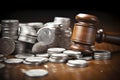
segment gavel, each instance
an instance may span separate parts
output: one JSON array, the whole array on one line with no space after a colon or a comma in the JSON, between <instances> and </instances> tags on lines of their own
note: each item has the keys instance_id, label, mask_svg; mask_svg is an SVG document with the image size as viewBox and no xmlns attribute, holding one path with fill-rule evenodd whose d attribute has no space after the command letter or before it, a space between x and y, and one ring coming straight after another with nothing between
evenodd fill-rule
<instances>
[{"instance_id":1,"label":"gavel","mask_svg":"<svg viewBox=\"0 0 120 80\"><path fill-rule=\"evenodd\" d=\"M83 52L84 55L92 55L94 52L91 47L92 46L96 43L94 42L103 43L101 42L106 42L120 45L120 36L116 35L112 35L107 33L102 30L104 29L99 29L96 27L100 26L100 23L97 17L93 15L89 14L80 13L76 15L75 18L77 22L77 23L74 24L73 32L71 37L71 41L74 43L70 45L70 49L79 51Z\"/></svg>"}]
</instances>

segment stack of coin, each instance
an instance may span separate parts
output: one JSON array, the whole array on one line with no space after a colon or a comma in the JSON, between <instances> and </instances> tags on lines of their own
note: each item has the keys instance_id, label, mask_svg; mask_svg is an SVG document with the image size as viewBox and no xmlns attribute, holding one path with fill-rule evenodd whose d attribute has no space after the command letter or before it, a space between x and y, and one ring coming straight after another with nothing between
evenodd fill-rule
<instances>
[{"instance_id":1,"label":"stack of coin","mask_svg":"<svg viewBox=\"0 0 120 80\"><path fill-rule=\"evenodd\" d=\"M71 28L67 28L65 29L61 27L65 27L61 24L57 26L55 32L55 37L56 35L55 40L56 42L58 47L62 47L68 49L69 49L69 47L71 44L71 39L70 41L71 33L72 33Z\"/></svg>"},{"instance_id":2,"label":"stack of coin","mask_svg":"<svg viewBox=\"0 0 120 80\"><path fill-rule=\"evenodd\" d=\"M27 25L24 25L20 26L19 30L20 34L18 40L24 42L30 43L33 44L36 42L37 34L34 28Z\"/></svg>"},{"instance_id":3,"label":"stack of coin","mask_svg":"<svg viewBox=\"0 0 120 80\"><path fill-rule=\"evenodd\" d=\"M41 22L31 22L26 24L29 26L32 27L36 30L36 32L41 28L43 27L43 23Z\"/></svg>"},{"instance_id":4,"label":"stack of coin","mask_svg":"<svg viewBox=\"0 0 120 80\"><path fill-rule=\"evenodd\" d=\"M93 57L91 56L84 56L80 58L77 59L82 60L87 60L88 61L93 60Z\"/></svg>"},{"instance_id":5,"label":"stack of coin","mask_svg":"<svg viewBox=\"0 0 120 80\"><path fill-rule=\"evenodd\" d=\"M49 48L47 49L47 53L51 55L51 54L55 53L58 54L56 53L61 53L66 50L65 48L55 47L51 48Z\"/></svg>"},{"instance_id":6,"label":"stack of coin","mask_svg":"<svg viewBox=\"0 0 120 80\"><path fill-rule=\"evenodd\" d=\"M9 19L11 20L1 20L1 27L2 37L8 37L14 39L12 40L17 40L18 38L18 30L19 24L19 20L15 20Z\"/></svg>"},{"instance_id":7,"label":"stack of coin","mask_svg":"<svg viewBox=\"0 0 120 80\"><path fill-rule=\"evenodd\" d=\"M68 60L66 64L67 65L71 67L74 67L83 68L88 66L88 62L85 60Z\"/></svg>"},{"instance_id":8,"label":"stack of coin","mask_svg":"<svg viewBox=\"0 0 120 80\"><path fill-rule=\"evenodd\" d=\"M68 55L67 54L59 53L61 54L57 54L53 53L55 54L51 54L49 60L51 62L55 62L59 63L66 62L68 59Z\"/></svg>"},{"instance_id":9,"label":"stack of coin","mask_svg":"<svg viewBox=\"0 0 120 80\"><path fill-rule=\"evenodd\" d=\"M83 56L81 52L79 51L68 50L64 50L66 51L63 51L63 54L67 54L70 60L71 59L79 59Z\"/></svg>"},{"instance_id":10,"label":"stack of coin","mask_svg":"<svg viewBox=\"0 0 120 80\"><path fill-rule=\"evenodd\" d=\"M71 23L71 19L66 17L54 17L54 21L53 21L55 24L55 26L59 26L57 25L62 24L64 26L63 29L66 29L70 27Z\"/></svg>"},{"instance_id":11,"label":"stack of coin","mask_svg":"<svg viewBox=\"0 0 120 80\"><path fill-rule=\"evenodd\" d=\"M66 17L55 17L54 20L54 25L59 29L55 32L59 32L60 33L55 35L61 35L57 37L59 38L56 38L62 40L58 43L58 47L63 47L67 49L69 49L69 47L71 44L71 40L70 40L72 32L71 25L71 19ZM59 40L58 39L58 41L59 41Z\"/></svg>"},{"instance_id":12,"label":"stack of coin","mask_svg":"<svg viewBox=\"0 0 120 80\"><path fill-rule=\"evenodd\" d=\"M106 50L95 50L94 53L94 59L97 60L106 60L111 59L111 52Z\"/></svg>"},{"instance_id":13,"label":"stack of coin","mask_svg":"<svg viewBox=\"0 0 120 80\"><path fill-rule=\"evenodd\" d=\"M20 41L15 41L15 45L16 45L14 53L17 54L19 54L20 52L20 54L25 52L26 50L26 45L28 45L24 42Z\"/></svg>"}]
</instances>

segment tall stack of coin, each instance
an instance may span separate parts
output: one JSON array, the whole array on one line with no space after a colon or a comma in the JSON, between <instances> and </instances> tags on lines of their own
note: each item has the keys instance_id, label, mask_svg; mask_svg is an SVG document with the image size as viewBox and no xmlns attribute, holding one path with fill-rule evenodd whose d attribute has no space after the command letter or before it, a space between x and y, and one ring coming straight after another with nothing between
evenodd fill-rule
<instances>
[{"instance_id":1,"label":"tall stack of coin","mask_svg":"<svg viewBox=\"0 0 120 80\"><path fill-rule=\"evenodd\" d=\"M60 41L60 42L58 42L58 47L63 47L67 49L69 49L69 47L71 43L71 40L70 40L71 34L72 34L72 30L70 26L71 26L71 19L66 17L56 17L54 18L54 25L55 25L55 27L57 27L57 29L56 29L56 35L58 38L56 38L57 39L57 41ZM59 36L57 36L58 34ZM58 40L59 39L59 40Z\"/></svg>"},{"instance_id":2,"label":"tall stack of coin","mask_svg":"<svg viewBox=\"0 0 120 80\"><path fill-rule=\"evenodd\" d=\"M21 23L19 28L19 38L18 38L18 41L21 41L19 42L21 44L21 46L23 46L23 47L21 47L22 48L22 51L24 51L29 53L30 52L30 53L32 52L32 46L33 46L33 44L36 42L37 39L37 33L36 33L36 30L32 27L27 25L27 23L22 23L22 24ZM24 47L25 46L25 47Z\"/></svg>"},{"instance_id":3,"label":"tall stack of coin","mask_svg":"<svg viewBox=\"0 0 120 80\"><path fill-rule=\"evenodd\" d=\"M11 38L14 40L17 40L18 38L18 30L19 24L19 20L10 19L8 20L1 20L1 27L2 37L6 37Z\"/></svg>"},{"instance_id":4,"label":"tall stack of coin","mask_svg":"<svg viewBox=\"0 0 120 80\"><path fill-rule=\"evenodd\" d=\"M18 40L16 40L15 43L15 49L14 54L24 53L26 49L26 43ZM19 39L20 31L20 26L22 25L26 25L26 23L19 23L18 32L18 37Z\"/></svg>"}]
</instances>

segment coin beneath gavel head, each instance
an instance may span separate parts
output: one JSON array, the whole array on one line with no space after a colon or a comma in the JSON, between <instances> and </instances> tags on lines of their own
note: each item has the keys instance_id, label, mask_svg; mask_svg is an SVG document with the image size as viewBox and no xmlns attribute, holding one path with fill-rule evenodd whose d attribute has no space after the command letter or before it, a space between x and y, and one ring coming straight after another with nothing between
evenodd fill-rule
<instances>
[{"instance_id":1,"label":"coin beneath gavel head","mask_svg":"<svg viewBox=\"0 0 120 80\"><path fill-rule=\"evenodd\" d=\"M75 50L77 50L83 52L83 55L92 55L94 53L91 47L91 46L95 44L95 41L99 43L104 42L108 42L113 43L120 44L120 36L110 35L105 33L105 31L104 33L102 29L98 29L98 26L100 26L98 18L96 16L89 14L80 13L76 15L75 18L77 22L77 23L74 24L73 32L71 37L71 41L74 43L70 46L70 49Z\"/></svg>"}]
</instances>

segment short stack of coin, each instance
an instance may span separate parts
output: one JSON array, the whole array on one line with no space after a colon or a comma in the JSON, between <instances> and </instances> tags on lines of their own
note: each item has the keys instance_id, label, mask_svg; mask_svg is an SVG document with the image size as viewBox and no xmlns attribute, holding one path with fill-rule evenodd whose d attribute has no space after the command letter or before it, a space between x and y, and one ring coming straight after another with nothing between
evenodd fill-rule
<instances>
[{"instance_id":1,"label":"short stack of coin","mask_svg":"<svg viewBox=\"0 0 120 80\"><path fill-rule=\"evenodd\" d=\"M111 52L106 50L95 50L94 53L94 59L97 60L106 60L111 59Z\"/></svg>"},{"instance_id":2,"label":"short stack of coin","mask_svg":"<svg viewBox=\"0 0 120 80\"><path fill-rule=\"evenodd\" d=\"M64 53L62 54L67 54L70 60L71 59L78 59L82 57L83 56L82 53L83 52L70 50L66 50L62 52Z\"/></svg>"},{"instance_id":3,"label":"short stack of coin","mask_svg":"<svg viewBox=\"0 0 120 80\"><path fill-rule=\"evenodd\" d=\"M53 53L55 54L51 54L49 58L50 63L51 62L62 63L67 61L68 59L68 55L67 54L59 53L60 54Z\"/></svg>"},{"instance_id":4,"label":"short stack of coin","mask_svg":"<svg viewBox=\"0 0 120 80\"><path fill-rule=\"evenodd\" d=\"M18 30L19 24L19 20L16 20L10 19L8 20L1 20L1 27L2 37L8 37L14 39L12 40L17 40L18 38Z\"/></svg>"},{"instance_id":5,"label":"short stack of coin","mask_svg":"<svg viewBox=\"0 0 120 80\"><path fill-rule=\"evenodd\" d=\"M88 66L88 62L85 60L68 60L66 64L67 65L71 67L83 68Z\"/></svg>"}]
</instances>

